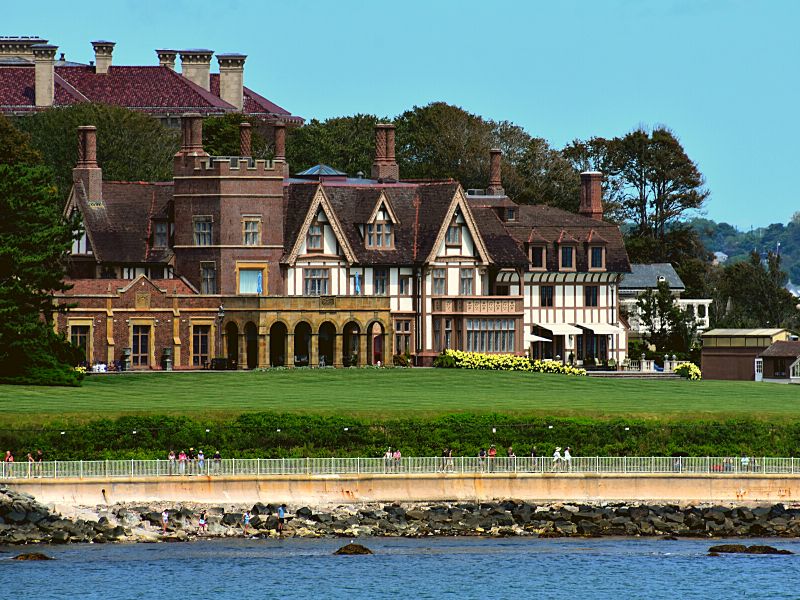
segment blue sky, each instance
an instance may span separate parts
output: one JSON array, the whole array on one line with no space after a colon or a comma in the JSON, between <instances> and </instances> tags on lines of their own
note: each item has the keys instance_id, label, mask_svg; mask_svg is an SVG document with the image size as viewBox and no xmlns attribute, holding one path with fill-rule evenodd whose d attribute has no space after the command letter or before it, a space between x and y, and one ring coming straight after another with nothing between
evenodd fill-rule
<instances>
[{"instance_id":1,"label":"blue sky","mask_svg":"<svg viewBox=\"0 0 800 600\"><path fill-rule=\"evenodd\" d=\"M158 64L153 49L203 47L218 51L247 53L245 84L295 113L310 119L361 113L393 116L413 106L442 100L487 117L510 120L559 148L574 138L620 135L639 125L665 124L674 130L706 176L711 195L705 212L708 217L746 228L787 221L800 207L800 193L789 184L798 166L800 80L798 76L800 1L678 0L585 0L494 2L465 0L339 1L137 0L59 0L27 4L16 2L4 7L1 35L39 35L47 38L71 59L82 62L92 59L91 39L116 40L114 60L116 64Z\"/></svg>"}]
</instances>

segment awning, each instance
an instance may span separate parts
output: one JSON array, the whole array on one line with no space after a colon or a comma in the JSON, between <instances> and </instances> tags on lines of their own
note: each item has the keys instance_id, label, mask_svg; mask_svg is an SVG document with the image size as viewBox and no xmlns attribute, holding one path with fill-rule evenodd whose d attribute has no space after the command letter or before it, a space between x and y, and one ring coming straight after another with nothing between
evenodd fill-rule
<instances>
[{"instance_id":1,"label":"awning","mask_svg":"<svg viewBox=\"0 0 800 600\"><path fill-rule=\"evenodd\" d=\"M606 323L577 323L575 325L581 328L589 330L598 335L612 335L625 333L623 329L619 327Z\"/></svg>"},{"instance_id":2,"label":"awning","mask_svg":"<svg viewBox=\"0 0 800 600\"><path fill-rule=\"evenodd\" d=\"M532 334L529 338L530 343L531 342L551 342L552 340L536 335Z\"/></svg>"},{"instance_id":3,"label":"awning","mask_svg":"<svg viewBox=\"0 0 800 600\"><path fill-rule=\"evenodd\" d=\"M536 324L536 326L549 330L555 335L578 335L582 334L582 330L566 323L549 323L547 324Z\"/></svg>"}]
</instances>

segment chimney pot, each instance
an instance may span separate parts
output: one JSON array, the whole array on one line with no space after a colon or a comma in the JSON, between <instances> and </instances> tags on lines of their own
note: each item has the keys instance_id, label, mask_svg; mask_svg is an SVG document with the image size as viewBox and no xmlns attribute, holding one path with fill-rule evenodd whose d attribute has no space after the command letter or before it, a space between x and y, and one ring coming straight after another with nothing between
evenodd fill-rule
<instances>
[{"instance_id":1,"label":"chimney pot","mask_svg":"<svg viewBox=\"0 0 800 600\"><path fill-rule=\"evenodd\" d=\"M247 122L242 122L240 125L240 156L248 157L252 155L252 151L251 124Z\"/></svg>"},{"instance_id":2,"label":"chimney pot","mask_svg":"<svg viewBox=\"0 0 800 600\"><path fill-rule=\"evenodd\" d=\"M112 58L115 42L100 40L92 42L95 56L95 72L98 74L106 74L111 66L112 64Z\"/></svg>"},{"instance_id":3,"label":"chimney pot","mask_svg":"<svg viewBox=\"0 0 800 600\"><path fill-rule=\"evenodd\" d=\"M580 201L579 214L599 221L603 221L602 192L602 185L603 173L596 171L587 171L581 173L581 197Z\"/></svg>"},{"instance_id":4,"label":"chimney pot","mask_svg":"<svg viewBox=\"0 0 800 600\"><path fill-rule=\"evenodd\" d=\"M372 179L384 181L395 181L399 180L399 170L395 156L395 126L392 124L379 124L375 125L375 155L372 167L371 174Z\"/></svg>"},{"instance_id":5,"label":"chimney pot","mask_svg":"<svg viewBox=\"0 0 800 600\"><path fill-rule=\"evenodd\" d=\"M174 71L175 67L176 57L179 51L170 49L157 49L156 51L159 61L159 66L163 67L167 67Z\"/></svg>"},{"instance_id":6,"label":"chimney pot","mask_svg":"<svg viewBox=\"0 0 800 600\"><path fill-rule=\"evenodd\" d=\"M181 147L178 154L184 156L209 156L203 149L202 125L203 117L198 113L186 113L181 117L182 135L182 140Z\"/></svg>"},{"instance_id":7,"label":"chimney pot","mask_svg":"<svg viewBox=\"0 0 800 600\"><path fill-rule=\"evenodd\" d=\"M243 72L246 55L240 54L218 54L217 58L219 65L220 98L224 101L234 106L241 112L243 108Z\"/></svg>"},{"instance_id":8,"label":"chimney pot","mask_svg":"<svg viewBox=\"0 0 800 600\"><path fill-rule=\"evenodd\" d=\"M213 50L201 49L193 49L191 50L181 50L180 54L182 75L194 83L208 91L210 90L210 64L213 53Z\"/></svg>"},{"instance_id":9,"label":"chimney pot","mask_svg":"<svg viewBox=\"0 0 800 600\"><path fill-rule=\"evenodd\" d=\"M79 126L78 131L78 161L73 171L73 183L82 183L89 202L102 202L102 171L97 163L96 148L96 126Z\"/></svg>"},{"instance_id":10,"label":"chimney pot","mask_svg":"<svg viewBox=\"0 0 800 600\"><path fill-rule=\"evenodd\" d=\"M489 185L486 191L487 195L501 196L505 195L505 191L502 185L502 174L501 170L502 156L502 150L495 148L490 150L490 176Z\"/></svg>"},{"instance_id":11,"label":"chimney pot","mask_svg":"<svg viewBox=\"0 0 800 600\"><path fill-rule=\"evenodd\" d=\"M31 46L33 53L35 68L35 82L34 86L35 104L38 107L48 107L53 105L54 99L54 73L55 55L58 47L53 45L43 44L36 44Z\"/></svg>"}]
</instances>

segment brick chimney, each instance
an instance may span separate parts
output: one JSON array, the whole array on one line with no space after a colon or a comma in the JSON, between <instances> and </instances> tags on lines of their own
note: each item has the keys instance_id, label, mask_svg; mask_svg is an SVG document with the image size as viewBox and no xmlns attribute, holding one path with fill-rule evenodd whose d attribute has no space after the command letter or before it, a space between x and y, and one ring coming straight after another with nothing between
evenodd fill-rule
<instances>
[{"instance_id":1,"label":"brick chimney","mask_svg":"<svg viewBox=\"0 0 800 600\"><path fill-rule=\"evenodd\" d=\"M252 145L251 124L247 122L242 122L240 125L240 156L248 157L252 155Z\"/></svg>"},{"instance_id":2,"label":"brick chimney","mask_svg":"<svg viewBox=\"0 0 800 600\"><path fill-rule=\"evenodd\" d=\"M219 64L220 98L224 101L234 106L241 112L243 108L243 72L246 55L240 54L218 54L217 59Z\"/></svg>"},{"instance_id":3,"label":"brick chimney","mask_svg":"<svg viewBox=\"0 0 800 600\"><path fill-rule=\"evenodd\" d=\"M581 173L581 195L579 213L590 218L601 221L603 220L602 194L602 185L603 173L596 171L587 171Z\"/></svg>"},{"instance_id":4,"label":"brick chimney","mask_svg":"<svg viewBox=\"0 0 800 600\"><path fill-rule=\"evenodd\" d=\"M283 162L283 173L284 177L289 177L289 166L286 160L286 124L282 121L276 121L273 125L275 148L273 160L277 162L279 161Z\"/></svg>"},{"instance_id":5,"label":"brick chimney","mask_svg":"<svg viewBox=\"0 0 800 600\"><path fill-rule=\"evenodd\" d=\"M203 149L202 116L198 113L184 113L181 119L182 135L181 146L178 155L187 156L209 156Z\"/></svg>"},{"instance_id":6,"label":"brick chimney","mask_svg":"<svg viewBox=\"0 0 800 600\"><path fill-rule=\"evenodd\" d=\"M206 90L210 90L210 64L213 53L212 50L203 49L181 50L180 53L182 75L188 79Z\"/></svg>"},{"instance_id":7,"label":"brick chimney","mask_svg":"<svg viewBox=\"0 0 800 600\"><path fill-rule=\"evenodd\" d=\"M99 40L92 43L95 55L95 72L98 74L106 74L111 66L112 64L112 56L115 42Z\"/></svg>"},{"instance_id":8,"label":"brick chimney","mask_svg":"<svg viewBox=\"0 0 800 600\"><path fill-rule=\"evenodd\" d=\"M395 157L395 126L392 124L377 124L375 127L375 155L371 171L371 175L372 179L378 179L386 181L399 181L399 169Z\"/></svg>"},{"instance_id":9,"label":"brick chimney","mask_svg":"<svg viewBox=\"0 0 800 600\"><path fill-rule=\"evenodd\" d=\"M505 196L505 191L502 185L501 165L502 151L499 149L495 148L490 150L490 174L489 185L487 188L487 195L496 196Z\"/></svg>"},{"instance_id":10,"label":"brick chimney","mask_svg":"<svg viewBox=\"0 0 800 600\"><path fill-rule=\"evenodd\" d=\"M163 67L167 67L174 71L175 67L176 57L179 51L168 49L157 49L156 51L158 58L159 62L159 66Z\"/></svg>"},{"instance_id":11,"label":"brick chimney","mask_svg":"<svg viewBox=\"0 0 800 600\"><path fill-rule=\"evenodd\" d=\"M79 126L78 131L78 161L73 171L73 180L74 184L82 183L89 202L102 202L102 170L97 163L96 144L96 126Z\"/></svg>"}]
</instances>

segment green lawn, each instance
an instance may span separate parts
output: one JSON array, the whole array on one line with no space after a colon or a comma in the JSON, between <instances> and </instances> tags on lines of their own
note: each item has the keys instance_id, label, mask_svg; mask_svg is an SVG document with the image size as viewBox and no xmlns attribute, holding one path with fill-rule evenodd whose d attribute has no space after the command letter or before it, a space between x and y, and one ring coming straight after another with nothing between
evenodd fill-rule
<instances>
[{"instance_id":1,"label":"green lawn","mask_svg":"<svg viewBox=\"0 0 800 600\"><path fill-rule=\"evenodd\" d=\"M0 421L38 421L60 417L89 418L127 414L154 413L181 414L197 417L229 415L247 411L309 412L374 417L428 416L459 411L513 413L517 414L654 417L724 417L746 416L777 419L800 419L800 387L752 382L616 380L509 372L415 369L357 370L293 370L268 372L224 372L136 374L88 377L81 388L47 388L28 386L0 386Z\"/></svg>"}]
</instances>

